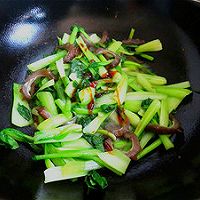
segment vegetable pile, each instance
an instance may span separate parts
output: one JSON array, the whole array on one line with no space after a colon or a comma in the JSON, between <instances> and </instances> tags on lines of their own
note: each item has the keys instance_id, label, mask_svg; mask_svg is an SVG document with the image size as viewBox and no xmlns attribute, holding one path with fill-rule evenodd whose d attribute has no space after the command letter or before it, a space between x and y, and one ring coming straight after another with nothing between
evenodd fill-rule
<instances>
[{"instance_id":1,"label":"vegetable pile","mask_svg":"<svg viewBox=\"0 0 200 200\"><path fill-rule=\"evenodd\" d=\"M86 176L85 181L89 188L103 188L107 187L107 181L96 170L106 168L119 175L125 174L131 160L138 160L162 144L166 150L175 147L170 137L174 134L179 134L183 132L180 123L172 114L184 98L191 93L189 81L168 85L165 77L155 75L143 61L151 61L155 58L145 53L163 50L159 39L148 42L133 37L135 30L131 29L128 39L120 41L110 39L107 32L103 32L101 39L97 34L88 35L82 27L75 25L71 28L71 34L64 33L63 37L58 39L58 44L53 54L28 65L29 74L23 84L13 83L13 91L12 124L19 127L34 126L36 130L33 137L13 128L3 129L0 133L0 144L15 149L19 147L18 142L28 143L39 155L34 156L33 160L44 160L47 168L44 172L45 178L45 183L67 179L71 179Z\"/></svg>"}]
</instances>

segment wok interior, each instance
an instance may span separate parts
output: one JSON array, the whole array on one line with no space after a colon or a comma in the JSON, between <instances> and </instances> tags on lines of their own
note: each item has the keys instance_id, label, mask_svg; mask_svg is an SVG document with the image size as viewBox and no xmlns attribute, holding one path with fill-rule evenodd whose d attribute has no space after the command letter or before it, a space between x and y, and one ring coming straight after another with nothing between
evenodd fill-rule
<instances>
[{"instance_id":1,"label":"wok interior","mask_svg":"<svg viewBox=\"0 0 200 200\"><path fill-rule=\"evenodd\" d=\"M65 199L66 195L68 199L93 199L97 197L101 199L173 199L177 198L190 199L200 196L199 188L200 184L198 169L200 162L198 148L200 124L200 101L199 88L200 82L199 75L200 71L199 66L200 60L197 48L188 35L198 44L195 33L185 31L185 27L179 28L176 23L182 26L182 16L184 8L188 10L194 25L196 19L199 15L195 14L196 5L189 2L172 1L164 0L160 2L154 0L150 1L59 1L33 2L20 1L17 5L14 1L2 3L0 10L1 28L0 44L1 48L0 55L1 59L0 76L1 105L0 110L1 114L0 127L4 128L10 125L10 113L12 101L12 82L22 83L26 75L26 65L52 52L56 44L56 37L61 36L63 32L69 32L70 26L75 23L84 26L88 32L95 32L100 33L107 30L111 36L117 39L127 38L130 27L136 28L136 36L147 41L158 38L163 42L164 51L155 54L155 61L150 64L155 72L166 77L171 83L189 80L192 86L193 94L183 102L175 116L181 121L184 131L184 136L176 137L176 149L166 152L161 149L153 154L137 162L133 162L126 175L122 177L118 177L112 174L108 174L110 186L106 191L94 191L88 194L81 182L75 182L65 181L43 185L43 163L31 161L32 152L23 144L19 150L13 151L1 148L0 173L0 197L4 199ZM23 128L26 132L31 133L30 128Z\"/></svg>"}]
</instances>

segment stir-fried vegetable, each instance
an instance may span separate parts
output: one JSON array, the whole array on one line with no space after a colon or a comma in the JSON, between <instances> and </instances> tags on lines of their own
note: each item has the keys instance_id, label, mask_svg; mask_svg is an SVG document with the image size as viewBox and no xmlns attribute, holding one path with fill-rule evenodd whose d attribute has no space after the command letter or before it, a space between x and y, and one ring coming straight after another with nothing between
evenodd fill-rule
<instances>
[{"instance_id":1,"label":"stir-fried vegetable","mask_svg":"<svg viewBox=\"0 0 200 200\"><path fill-rule=\"evenodd\" d=\"M183 131L179 122L172 114L185 97L191 93L189 81L167 85L166 77L156 75L139 60L153 61L154 57L145 52L153 52L162 50L162 45L159 39L147 42L135 37L135 29L131 29L128 39L120 41L109 38L106 30L100 38L97 34L89 35L82 26L73 25L71 29L71 34L64 33L63 37L58 39L58 46L53 54L28 65L28 68L31 72L23 85L13 83L13 102L11 123L19 127L34 126L36 130L33 137L13 128L7 128L0 131L0 144L15 150L19 146L18 142L28 143L36 151L41 148L40 155L33 156L33 160L44 160L47 168L44 172L45 176L45 183L86 176L85 181L89 188L104 188L108 186L106 178L101 176L96 170L104 167L119 175L125 174L130 162L141 158L162 144L166 150L175 147L171 139L171 134L178 134Z\"/></svg>"}]
</instances>

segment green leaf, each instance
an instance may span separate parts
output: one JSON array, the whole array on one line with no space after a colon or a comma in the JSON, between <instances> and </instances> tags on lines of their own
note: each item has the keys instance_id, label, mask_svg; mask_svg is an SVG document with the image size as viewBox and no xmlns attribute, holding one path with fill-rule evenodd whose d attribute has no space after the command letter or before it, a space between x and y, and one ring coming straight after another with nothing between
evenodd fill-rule
<instances>
[{"instance_id":1,"label":"green leaf","mask_svg":"<svg viewBox=\"0 0 200 200\"><path fill-rule=\"evenodd\" d=\"M148 98L144 100L143 99L141 106L145 111L147 110L149 106L152 102L153 100L149 98Z\"/></svg>"},{"instance_id":2,"label":"green leaf","mask_svg":"<svg viewBox=\"0 0 200 200\"><path fill-rule=\"evenodd\" d=\"M89 189L99 189L97 188L105 189L108 185L108 183L105 177L101 176L97 171L93 170L89 172L85 179L85 182Z\"/></svg>"},{"instance_id":3,"label":"green leaf","mask_svg":"<svg viewBox=\"0 0 200 200\"><path fill-rule=\"evenodd\" d=\"M103 145L104 139L102 135L92 134L85 134L84 133L83 138L87 140L88 144L89 143L95 148L99 150L104 151L104 147Z\"/></svg>"},{"instance_id":4,"label":"green leaf","mask_svg":"<svg viewBox=\"0 0 200 200\"><path fill-rule=\"evenodd\" d=\"M1 131L0 134L0 145L3 145L8 147L12 149L16 149L20 146L18 144L13 138L6 134Z\"/></svg>"},{"instance_id":5,"label":"green leaf","mask_svg":"<svg viewBox=\"0 0 200 200\"><path fill-rule=\"evenodd\" d=\"M76 59L74 59L71 63L71 69L70 73L76 73L77 77L78 78L82 79L83 77L84 69L85 71L86 67L83 63Z\"/></svg>"},{"instance_id":6,"label":"green leaf","mask_svg":"<svg viewBox=\"0 0 200 200\"><path fill-rule=\"evenodd\" d=\"M25 120L30 121L32 118L32 116L28 108L27 108L23 105L19 103L18 104L17 110L19 113Z\"/></svg>"},{"instance_id":7,"label":"green leaf","mask_svg":"<svg viewBox=\"0 0 200 200\"><path fill-rule=\"evenodd\" d=\"M80 84L80 89L82 89L90 86L90 82L88 78L84 78Z\"/></svg>"},{"instance_id":8,"label":"green leaf","mask_svg":"<svg viewBox=\"0 0 200 200\"><path fill-rule=\"evenodd\" d=\"M104 104L99 107L101 108L103 112L107 113L111 112L116 109L117 105L115 104L109 104L111 105L107 104Z\"/></svg>"},{"instance_id":9,"label":"green leaf","mask_svg":"<svg viewBox=\"0 0 200 200\"><path fill-rule=\"evenodd\" d=\"M93 115L91 115L80 117L77 118L77 123L82 125L84 127L88 125L97 115L91 114Z\"/></svg>"},{"instance_id":10,"label":"green leaf","mask_svg":"<svg viewBox=\"0 0 200 200\"><path fill-rule=\"evenodd\" d=\"M13 128L6 128L2 130L1 129L1 133L10 136L8 137L12 137L15 141L16 140L20 142L32 143L34 141L33 137L30 136L24 133L23 132Z\"/></svg>"}]
</instances>

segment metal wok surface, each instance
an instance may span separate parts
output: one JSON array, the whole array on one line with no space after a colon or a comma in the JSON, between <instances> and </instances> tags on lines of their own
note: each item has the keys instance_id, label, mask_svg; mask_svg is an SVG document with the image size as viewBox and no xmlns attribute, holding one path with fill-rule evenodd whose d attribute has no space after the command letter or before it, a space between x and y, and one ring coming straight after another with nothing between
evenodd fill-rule
<instances>
[{"instance_id":1,"label":"metal wok surface","mask_svg":"<svg viewBox=\"0 0 200 200\"><path fill-rule=\"evenodd\" d=\"M35 162L30 158L33 154L27 146L21 145L19 149L14 151L0 147L0 199L11 200L23 199L50 200L66 200L97 199L108 200L113 199L117 200L154 199L195 199L200 198L200 152L199 148L200 140L200 52L200 43L198 27L200 23L200 5L196 1L154 0L115 0L100 1L94 0L54 1L14 0L6 1L0 0L0 111L1 115L0 122L0 128L10 127L10 116L12 100L12 82L22 83L26 75L26 65L52 52L56 44L56 37L61 36L63 32L68 32L72 24L76 23L85 27L87 31L100 33L104 30L108 31L111 36L117 39L122 39L126 38L131 27L136 28L137 37L143 38L147 41L158 38L162 41L164 48L163 52L155 53L155 61L151 64L154 71L160 75L166 76L170 83L187 80L191 82L193 94L184 100L175 116L181 121L184 131L184 135L177 136L175 140L176 148L167 152L161 147L152 154L139 161L132 163L125 176L119 177L109 173L109 187L104 191L95 191L87 193L82 181L75 182L65 181L47 184L43 183L43 174L44 166L43 162ZM31 129L23 128L26 132L31 133Z\"/></svg>"}]
</instances>

